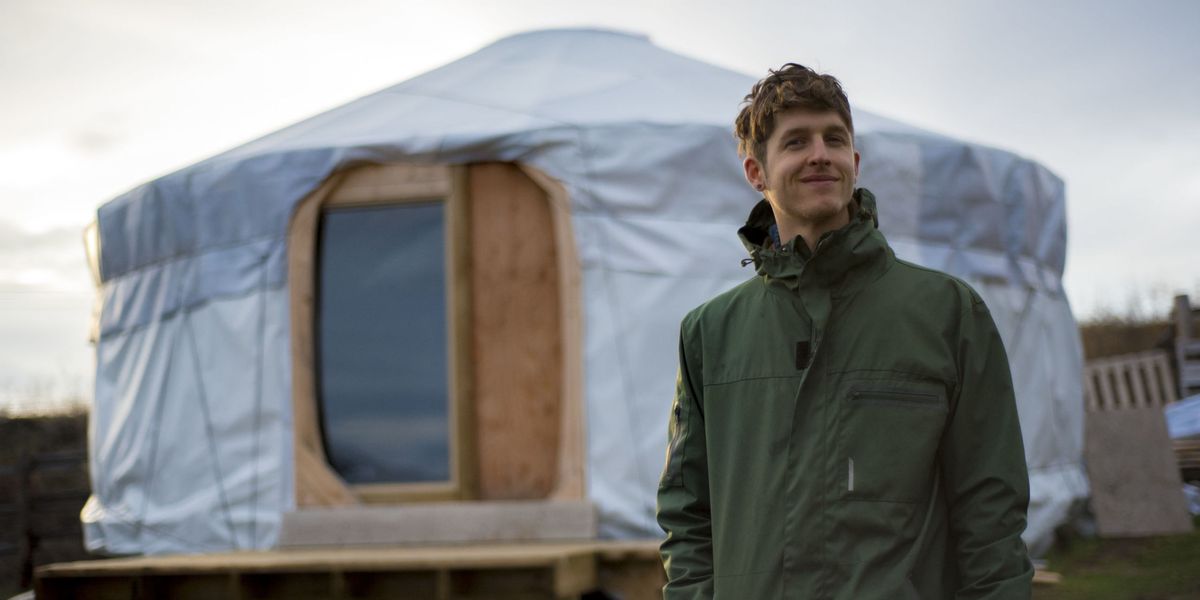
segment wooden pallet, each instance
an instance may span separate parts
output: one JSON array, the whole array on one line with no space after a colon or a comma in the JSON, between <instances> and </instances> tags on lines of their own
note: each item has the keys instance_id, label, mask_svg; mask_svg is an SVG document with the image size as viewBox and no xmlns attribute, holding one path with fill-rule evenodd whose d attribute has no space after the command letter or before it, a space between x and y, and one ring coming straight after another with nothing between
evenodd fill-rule
<instances>
[{"instance_id":1,"label":"wooden pallet","mask_svg":"<svg viewBox=\"0 0 1200 600\"><path fill-rule=\"evenodd\" d=\"M1161 407L1175 401L1177 397L1171 375L1170 356L1161 350L1144 352L1096 359L1086 362L1084 370L1084 396L1086 409L1090 411L1129 409L1147 407Z\"/></svg>"},{"instance_id":2,"label":"wooden pallet","mask_svg":"<svg viewBox=\"0 0 1200 600\"><path fill-rule=\"evenodd\" d=\"M599 587L603 571L611 578L614 565L634 567L658 564L657 541L638 542L590 542L543 544L503 544L456 546L269 551L99 560L51 565L37 570L35 586L38 600L176 599L185 600L206 598L251 599L322 599L523 600L576 598ZM650 579L635 581L635 587L658 591L661 568L645 570ZM624 598L651 597L646 595L623 593ZM629 570L618 568L618 575Z\"/></svg>"}]
</instances>

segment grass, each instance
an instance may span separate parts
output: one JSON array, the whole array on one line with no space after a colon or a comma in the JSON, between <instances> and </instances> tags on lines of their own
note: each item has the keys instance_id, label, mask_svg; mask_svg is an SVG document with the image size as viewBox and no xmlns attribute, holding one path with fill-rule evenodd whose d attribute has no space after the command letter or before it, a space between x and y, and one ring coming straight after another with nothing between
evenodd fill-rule
<instances>
[{"instance_id":1,"label":"grass","mask_svg":"<svg viewBox=\"0 0 1200 600\"><path fill-rule=\"evenodd\" d=\"M1200 516L1193 520L1197 528L1191 534L1148 538L1110 539L1077 539L1055 548L1047 557L1048 569L1063 575L1062 583L1052 586L1036 586L1033 600L1176 600L1200 598Z\"/></svg>"}]
</instances>

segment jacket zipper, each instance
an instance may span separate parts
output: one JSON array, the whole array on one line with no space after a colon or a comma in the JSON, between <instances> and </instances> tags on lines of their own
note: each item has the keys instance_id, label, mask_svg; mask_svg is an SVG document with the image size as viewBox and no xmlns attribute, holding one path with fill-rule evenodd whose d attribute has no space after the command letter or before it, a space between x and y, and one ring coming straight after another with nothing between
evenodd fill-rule
<instances>
[{"instance_id":1,"label":"jacket zipper","mask_svg":"<svg viewBox=\"0 0 1200 600\"><path fill-rule=\"evenodd\" d=\"M931 394L890 391L857 391L852 394L852 401L858 403L900 406L934 410L946 410L945 406L938 402L938 396Z\"/></svg>"}]
</instances>

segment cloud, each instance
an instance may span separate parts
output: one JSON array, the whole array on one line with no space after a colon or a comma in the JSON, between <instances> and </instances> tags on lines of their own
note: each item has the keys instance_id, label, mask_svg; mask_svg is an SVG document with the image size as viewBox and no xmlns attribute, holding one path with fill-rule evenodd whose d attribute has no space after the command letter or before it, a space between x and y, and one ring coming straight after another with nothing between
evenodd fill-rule
<instances>
[{"instance_id":1,"label":"cloud","mask_svg":"<svg viewBox=\"0 0 1200 600\"><path fill-rule=\"evenodd\" d=\"M0 291L11 292L42 291L88 295L93 287L87 270L82 229L62 227L39 232L30 232L8 221L0 220Z\"/></svg>"}]
</instances>

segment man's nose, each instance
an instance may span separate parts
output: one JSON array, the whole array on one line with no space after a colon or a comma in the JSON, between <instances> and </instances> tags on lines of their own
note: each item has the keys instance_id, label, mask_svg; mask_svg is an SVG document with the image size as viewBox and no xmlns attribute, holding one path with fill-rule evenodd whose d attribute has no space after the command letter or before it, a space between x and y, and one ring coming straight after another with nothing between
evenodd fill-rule
<instances>
[{"instance_id":1,"label":"man's nose","mask_svg":"<svg viewBox=\"0 0 1200 600\"><path fill-rule=\"evenodd\" d=\"M830 160L827 147L823 139L819 137L809 144L810 154L808 163L812 164L828 164Z\"/></svg>"}]
</instances>

